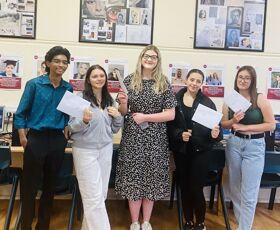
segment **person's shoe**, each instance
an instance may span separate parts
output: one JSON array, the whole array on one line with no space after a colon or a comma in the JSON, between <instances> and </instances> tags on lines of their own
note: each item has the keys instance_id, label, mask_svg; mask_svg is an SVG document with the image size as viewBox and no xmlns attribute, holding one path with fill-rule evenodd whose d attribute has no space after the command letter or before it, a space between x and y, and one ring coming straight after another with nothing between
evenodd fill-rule
<instances>
[{"instance_id":1,"label":"person's shoe","mask_svg":"<svg viewBox=\"0 0 280 230\"><path fill-rule=\"evenodd\" d=\"M144 221L141 226L141 230L152 230L152 227L150 223L146 221Z\"/></svg>"},{"instance_id":2,"label":"person's shoe","mask_svg":"<svg viewBox=\"0 0 280 230\"><path fill-rule=\"evenodd\" d=\"M130 225L130 230L140 230L140 226L139 222L135 222Z\"/></svg>"},{"instance_id":3,"label":"person's shoe","mask_svg":"<svg viewBox=\"0 0 280 230\"><path fill-rule=\"evenodd\" d=\"M187 221L189 222L186 222L184 226L184 230L194 230L195 228L194 227L194 223L191 221Z\"/></svg>"},{"instance_id":4,"label":"person's shoe","mask_svg":"<svg viewBox=\"0 0 280 230\"><path fill-rule=\"evenodd\" d=\"M195 229L196 230L206 230L205 224L203 223L198 223L200 224L196 224Z\"/></svg>"}]
</instances>

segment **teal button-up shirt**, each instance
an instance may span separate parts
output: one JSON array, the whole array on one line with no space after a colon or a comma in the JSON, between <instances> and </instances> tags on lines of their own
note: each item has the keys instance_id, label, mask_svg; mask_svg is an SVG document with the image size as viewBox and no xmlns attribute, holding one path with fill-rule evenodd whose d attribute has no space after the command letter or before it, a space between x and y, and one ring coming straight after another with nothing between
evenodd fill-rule
<instances>
[{"instance_id":1,"label":"teal button-up shirt","mask_svg":"<svg viewBox=\"0 0 280 230\"><path fill-rule=\"evenodd\" d=\"M26 84L25 89L22 96L14 118L15 119L14 123L16 129L25 128L29 128L37 130L56 129L64 129L68 122L69 116L63 113L56 109L66 90L73 92L73 87L67 82L61 79L60 87L54 88L49 79L48 73L47 75L40 76L30 80Z\"/></svg>"}]
</instances>

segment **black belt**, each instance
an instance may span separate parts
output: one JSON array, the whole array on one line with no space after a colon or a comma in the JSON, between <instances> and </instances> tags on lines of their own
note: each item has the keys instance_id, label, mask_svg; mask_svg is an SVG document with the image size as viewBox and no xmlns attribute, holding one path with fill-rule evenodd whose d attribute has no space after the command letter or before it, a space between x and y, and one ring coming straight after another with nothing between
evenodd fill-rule
<instances>
[{"instance_id":1,"label":"black belt","mask_svg":"<svg viewBox=\"0 0 280 230\"><path fill-rule=\"evenodd\" d=\"M262 138L264 137L264 133L256 134L244 134L237 132L232 131L233 134L238 137L246 139L255 139Z\"/></svg>"}]
</instances>

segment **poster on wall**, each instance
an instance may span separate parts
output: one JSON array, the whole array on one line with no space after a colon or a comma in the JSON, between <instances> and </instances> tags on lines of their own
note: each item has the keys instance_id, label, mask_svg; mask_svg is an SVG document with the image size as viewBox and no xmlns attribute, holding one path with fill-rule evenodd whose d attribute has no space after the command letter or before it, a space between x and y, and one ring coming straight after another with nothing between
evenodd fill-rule
<instances>
[{"instance_id":1,"label":"poster on wall","mask_svg":"<svg viewBox=\"0 0 280 230\"><path fill-rule=\"evenodd\" d=\"M84 82L86 75L87 71L91 65L97 64L96 63L96 59L91 57L71 57L70 64L70 74L69 81L70 83L73 87L74 91L82 91L84 88Z\"/></svg>"},{"instance_id":2,"label":"poster on wall","mask_svg":"<svg viewBox=\"0 0 280 230\"><path fill-rule=\"evenodd\" d=\"M277 115L278 114L274 115L276 122L276 128L274 132L275 132L275 143L278 143L279 148L280 146L280 116L279 114Z\"/></svg>"},{"instance_id":3,"label":"poster on wall","mask_svg":"<svg viewBox=\"0 0 280 230\"><path fill-rule=\"evenodd\" d=\"M205 78L204 80L204 84L202 88L203 93L208 96L211 97L224 97L224 77L225 67L222 65L210 65L204 64L203 66Z\"/></svg>"},{"instance_id":4,"label":"poster on wall","mask_svg":"<svg viewBox=\"0 0 280 230\"><path fill-rule=\"evenodd\" d=\"M119 92L119 91L121 88L120 80L123 80L128 74L128 61L126 60L119 60L107 59L106 58L104 67L107 73L108 79L108 86L109 92Z\"/></svg>"},{"instance_id":5,"label":"poster on wall","mask_svg":"<svg viewBox=\"0 0 280 230\"><path fill-rule=\"evenodd\" d=\"M36 10L37 0L0 0L0 36L5 37L11 37L26 38L35 39L36 19Z\"/></svg>"},{"instance_id":6,"label":"poster on wall","mask_svg":"<svg viewBox=\"0 0 280 230\"><path fill-rule=\"evenodd\" d=\"M194 48L217 49L232 50L255 51L263 52L264 50L265 27L266 9L266 0L241 0L237 1L229 0L197 0L196 9L196 15Z\"/></svg>"},{"instance_id":7,"label":"poster on wall","mask_svg":"<svg viewBox=\"0 0 280 230\"><path fill-rule=\"evenodd\" d=\"M46 70L46 65L44 60L44 56L40 55L34 55L33 58L33 77L41 76L47 73Z\"/></svg>"},{"instance_id":8,"label":"poster on wall","mask_svg":"<svg viewBox=\"0 0 280 230\"><path fill-rule=\"evenodd\" d=\"M102 43L123 44L145 45L152 44L153 19L154 11L154 0L80 0L80 18L79 41L82 42Z\"/></svg>"},{"instance_id":9,"label":"poster on wall","mask_svg":"<svg viewBox=\"0 0 280 230\"><path fill-rule=\"evenodd\" d=\"M185 87L186 87L186 79L188 72L190 69L190 64L178 64L172 63L174 64L169 64L168 72L168 76L170 83L171 81L172 90L175 94L176 93L181 89Z\"/></svg>"},{"instance_id":10,"label":"poster on wall","mask_svg":"<svg viewBox=\"0 0 280 230\"><path fill-rule=\"evenodd\" d=\"M267 89L268 87L267 98L270 99L275 99L280 100L280 66L278 67L269 67L267 73Z\"/></svg>"},{"instance_id":11,"label":"poster on wall","mask_svg":"<svg viewBox=\"0 0 280 230\"><path fill-rule=\"evenodd\" d=\"M9 56L1 55L0 53L0 88L5 89L21 89L22 70L22 57L14 56Z\"/></svg>"}]
</instances>

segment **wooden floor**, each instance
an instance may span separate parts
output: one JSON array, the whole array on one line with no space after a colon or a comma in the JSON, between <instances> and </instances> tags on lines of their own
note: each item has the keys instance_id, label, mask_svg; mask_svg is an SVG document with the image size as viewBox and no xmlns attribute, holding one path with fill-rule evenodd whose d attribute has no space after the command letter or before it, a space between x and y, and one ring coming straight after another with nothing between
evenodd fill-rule
<instances>
[{"instance_id":1,"label":"wooden floor","mask_svg":"<svg viewBox=\"0 0 280 230\"><path fill-rule=\"evenodd\" d=\"M168 201L161 201L156 203L151 221L154 230L178 230L177 213L176 205L172 210L168 209ZM258 204L254 225L254 230L280 230L280 204L276 204L273 210L268 210L266 204ZM125 201L117 200L109 200L107 203L107 207L112 228L112 230L128 230L130 222L129 211L126 205ZM54 210L51 225L51 230L66 230L67 228L68 216L70 208L70 200L55 200ZM220 211L218 216L207 209L206 222L207 230L220 230L225 229L222 212ZM8 200L0 200L0 229L3 229ZM18 208L18 202L17 200L13 214L10 229L13 229ZM233 214L232 210L229 210L231 229L235 230L236 226L235 226ZM73 230L79 230L81 227L81 223L76 218Z\"/></svg>"}]
</instances>

